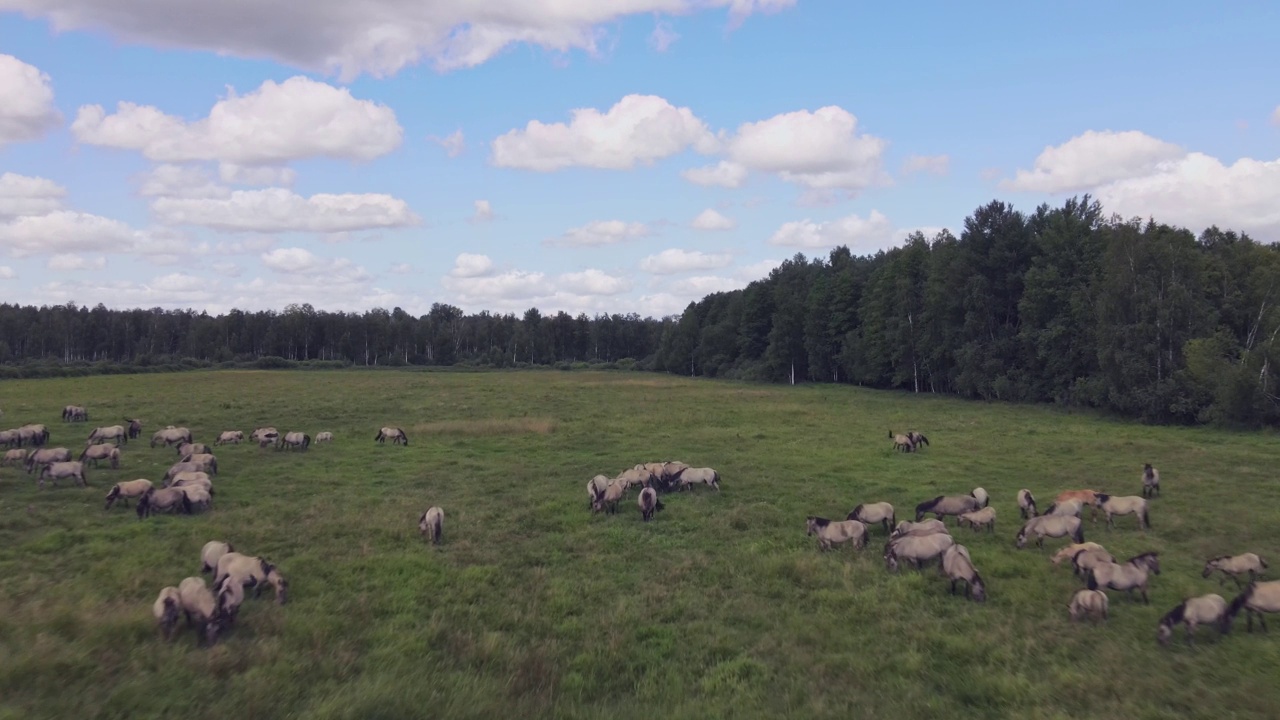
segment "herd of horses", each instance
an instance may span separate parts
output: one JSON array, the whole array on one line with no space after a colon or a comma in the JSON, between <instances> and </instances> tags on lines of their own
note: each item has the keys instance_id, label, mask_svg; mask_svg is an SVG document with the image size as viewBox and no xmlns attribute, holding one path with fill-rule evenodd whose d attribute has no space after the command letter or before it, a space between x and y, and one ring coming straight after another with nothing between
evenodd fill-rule
<instances>
[{"instance_id":1,"label":"herd of horses","mask_svg":"<svg viewBox=\"0 0 1280 720\"><path fill-rule=\"evenodd\" d=\"M215 575L211 586L200 576L186 577L175 586L164 586L152 606L160 635L169 641L175 635L179 619L185 617L187 627L195 629L197 645L212 644L233 624L250 588L256 598L267 585L273 587L278 605L286 603L288 583L278 567L264 558L237 552L229 542L209 541L201 550L201 572ZM214 493L212 477L219 474L219 464L211 446L196 442L190 428L169 425L154 432L149 447L176 447L178 461L169 467L158 482L142 478L114 483L105 497L105 509L134 500L139 521L156 513L194 514L211 506ZM106 460L114 470L121 466L121 448L142 435L142 420L127 417L122 425L95 427L88 435L78 460L73 460L69 447L48 447L51 433L45 424L31 424L0 432L0 446L8 447L2 464L22 466L29 475L39 469L38 484L43 489L46 476L56 484L58 479L70 478L87 488L86 464ZM247 439L262 448L307 450L313 440L304 432L279 432L275 427L260 427L248 434ZM62 411L63 422L86 422L90 416L84 407L68 405ZM247 438L240 429L221 432L212 446L239 444ZM398 428L382 428L376 440L408 444L407 436ZM316 434L317 443L333 442L333 434L327 431Z\"/></svg>"},{"instance_id":2,"label":"herd of horses","mask_svg":"<svg viewBox=\"0 0 1280 720\"><path fill-rule=\"evenodd\" d=\"M1105 620L1109 617L1108 590L1140 594L1143 603L1149 604L1148 587L1150 576L1160 574L1159 553L1147 550L1121 562L1099 544L1084 539L1083 511L1088 506L1093 523L1099 511L1105 513L1108 529L1113 529L1118 516L1134 515L1141 531L1151 527L1149 501L1161 494L1159 471L1147 462L1142 471L1139 496L1115 496L1094 489L1066 490L1041 514L1031 491L1020 488L1015 498L1023 523L1014 539L1015 548L1023 549L1034 535L1038 548L1043 548L1045 538L1068 538L1071 542L1050 558L1055 566L1069 559L1074 573L1086 586L1075 592L1066 606L1072 622L1088 616ZM817 538L820 552L846 542L856 550L866 546L873 526L881 525L887 535L882 557L889 572L896 572L903 563L921 569L937 560L940 574L950 580L950 592L955 595L958 583L963 583L966 597L982 603L987 597L987 588L966 547L955 540L942 518L955 517L957 526L994 533L996 513L984 488L975 488L968 494L935 496L916 505L914 520L898 522L893 505L887 502L860 503L841 521L813 515L806 517L806 533ZM1230 603L1215 592L1185 599L1159 619L1156 640L1167 646L1177 624L1185 624L1187 642L1191 644L1198 625L1216 626L1223 635L1230 631L1235 616L1245 611L1248 630L1252 633L1254 616L1266 630L1265 613L1280 612L1280 580L1259 580L1269 565L1254 552L1207 559L1202 577L1221 572L1220 585L1232 577L1241 591ZM895 451L912 452L929 443L919 432L890 434Z\"/></svg>"},{"instance_id":3,"label":"herd of horses","mask_svg":"<svg viewBox=\"0 0 1280 720\"><path fill-rule=\"evenodd\" d=\"M1089 507L1093 523L1101 510L1111 529L1117 516L1134 515L1141 531L1150 528L1150 501L1161 493L1159 472L1148 463L1143 467L1140 496L1114 496L1094 489L1064 490L1042 514L1031 491L1021 488L1015 498L1023 522L1013 542L1021 550L1033 538L1040 549L1046 538L1067 538L1071 542L1049 558L1055 566L1067 560L1084 585L1067 603L1069 619L1109 618L1108 590L1139 594L1147 605L1149 577L1160 574L1159 553L1147 551L1120 562L1101 545L1084 539L1083 511ZM914 520L899 522L891 502L860 503L841 521L813 515L806 517L806 531L824 551L846 542L856 549L864 548L877 524L887 534L882 558L891 573L906 565L921 569L937 560L940 573L949 580L952 595L963 582L966 597L982 603L988 590L967 547L955 541L943 518L955 517L957 526L995 533L996 511L983 487L965 494L936 496L915 506ZM288 585L278 567L264 558L238 553L230 543L214 539L201 548L201 572L215 574L212 587L197 575L162 589L152 608L162 636L171 640L180 616L196 629L198 643L213 643L233 623L249 588L257 597L265 586L273 586L277 602L284 605ZM136 499L139 520L158 512L190 514L211 506L218 461L211 446L195 442L191 429L169 425L152 434L150 447L177 447L178 459L156 484L144 478L114 484L106 496L106 508ZM1266 630L1265 613L1280 612L1280 580L1260 580L1267 563L1254 552L1208 559L1202 577L1220 573L1220 585L1231 577L1242 591L1230 602L1214 593L1186 598L1158 621L1157 641L1167 645L1177 624L1185 625L1189 644L1198 625L1215 625L1225 635L1240 612L1245 612L1250 633L1255 615ZM142 435L142 420L126 417L124 424L93 428L77 461L67 447L50 448L50 428L38 423L0 431L0 446L8 447L3 463L24 466L29 475L40 468L39 481L71 478L86 487L85 465L105 461L118 470L123 446ZM702 485L720 491L720 474L712 468L695 468L677 460L637 464L612 477L597 474L587 484L589 510L614 514L629 488L641 487L637 503L643 522L665 508L659 495ZM246 437L261 448L308 450L313 440L305 433L260 426ZM419 517L419 531L434 544L442 541L444 510L433 505ZM895 451L917 452L930 441L915 430L902 434L889 433ZM373 440L407 446L410 441L401 427L380 427ZM88 422L89 414L85 407L68 405L62 411L63 422ZM246 442L243 430L221 432L213 446ZM331 431L316 434L316 442L333 442Z\"/></svg>"}]
</instances>

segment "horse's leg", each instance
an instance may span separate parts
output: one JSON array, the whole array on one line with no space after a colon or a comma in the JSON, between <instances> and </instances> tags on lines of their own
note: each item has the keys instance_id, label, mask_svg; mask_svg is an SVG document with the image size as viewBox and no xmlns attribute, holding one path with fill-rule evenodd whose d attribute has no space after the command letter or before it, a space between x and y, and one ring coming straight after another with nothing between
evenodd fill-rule
<instances>
[{"instance_id":1,"label":"horse's leg","mask_svg":"<svg viewBox=\"0 0 1280 720\"><path fill-rule=\"evenodd\" d=\"M956 580L952 579L950 583L950 589L949 591L953 596L956 592Z\"/></svg>"}]
</instances>

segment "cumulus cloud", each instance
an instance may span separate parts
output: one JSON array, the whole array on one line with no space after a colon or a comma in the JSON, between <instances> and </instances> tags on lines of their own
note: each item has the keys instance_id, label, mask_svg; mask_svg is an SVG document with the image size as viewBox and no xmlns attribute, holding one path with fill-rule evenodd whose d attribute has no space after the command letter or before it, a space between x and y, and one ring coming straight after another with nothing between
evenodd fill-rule
<instances>
[{"instance_id":1,"label":"cumulus cloud","mask_svg":"<svg viewBox=\"0 0 1280 720\"><path fill-rule=\"evenodd\" d=\"M1008 190L1052 193L1081 191L1103 184L1150 174L1162 163L1182 158L1187 153L1180 147L1137 131L1114 132L1109 130L1099 131L1090 130L1060 145L1046 147L1035 160L1033 170L1018 170L1014 178L1000 182L1000 188Z\"/></svg>"},{"instance_id":2,"label":"cumulus cloud","mask_svg":"<svg viewBox=\"0 0 1280 720\"><path fill-rule=\"evenodd\" d=\"M1271 115L1270 120L1271 124L1276 126L1280 126L1280 105L1278 105Z\"/></svg>"},{"instance_id":3,"label":"cumulus cloud","mask_svg":"<svg viewBox=\"0 0 1280 720\"><path fill-rule=\"evenodd\" d=\"M648 256L641 260L640 267L643 271L658 275L664 275L692 271L717 269L729 265L732 261L732 256L728 254L710 254L699 251L694 251L672 248L653 255Z\"/></svg>"},{"instance_id":4,"label":"cumulus cloud","mask_svg":"<svg viewBox=\"0 0 1280 720\"><path fill-rule=\"evenodd\" d=\"M835 190L854 193L884 179L881 163L886 141L867 134L857 134L857 117L837 106L826 106L814 111L802 110L780 114L762 121L742 124L727 143L728 159L751 170L774 173L785 181L795 183L812 190Z\"/></svg>"},{"instance_id":5,"label":"cumulus cloud","mask_svg":"<svg viewBox=\"0 0 1280 720\"><path fill-rule=\"evenodd\" d=\"M413 268L410 264L404 263L395 263L390 266L388 272L394 275L406 275L413 272Z\"/></svg>"},{"instance_id":6,"label":"cumulus cloud","mask_svg":"<svg viewBox=\"0 0 1280 720\"><path fill-rule=\"evenodd\" d=\"M9 172L0 174L0 218L9 218L34 215L44 215L59 209L66 194L66 189L55 182L44 178L24 176Z\"/></svg>"},{"instance_id":7,"label":"cumulus cloud","mask_svg":"<svg viewBox=\"0 0 1280 720\"><path fill-rule=\"evenodd\" d=\"M454 268L449 272L449 276L456 278L473 278L487 275L493 270L493 262L488 256L480 254L462 253L456 257Z\"/></svg>"},{"instance_id":8,"label":"cumulus cloud","mask_svg":"<svg viewBox=\"0 0 1280 720\"><path fill-rule=\"evenodd\" d=\"M46 267L51 270L62 271L95 270L105 268L107 263L106 258L102 256L94 258L87 258L81 255L73 254L55 254L47 262Z\"/></svg>"},{"instance_id":9,"label":"cumulus cloud","mask_svg":"<svg viewBox=\"0 0 1280 720\"><path fill-rule=\"evenodd\" d=\"M639 222L628 222L620 220L609 220L607 221L593 221L579 227L572 228L559 237L549 240L546 244L554 246L579 247L596 247L616 244L629 240L650 235L650 229L646 224Z\"/></svg>"},{"instance_id":10,"label":"cumulus cloud","mask_svg":"<svg viewBox=\"0 0 1280 720\"><path fill-rule=\"evenodd\" d=\"M737 225L735 221L713 209L708 208L695 217L691 223L691 227L701 230L714 231L722 231L734 229Z\"/></svg>"},{"instance_id":11,"label":"cumulus cloud","mask_svg":"<svg viewBox=\"0 0 1280 720\"><path fill-rule=\"evenodd\" d=\"M754 13L773 13L794 5L796 0L593 0L589 2L536 3L525 0L368 0L356 13L346 0L313 0L299 4L263 2L239 4L233 13L221 5L189 2L156 3L145 0L58 0L7 0L5 8L48 19L56 31L85 29L106 31L121 40L163 47L183 47L248 58L267 58L312 71L336 72L345 81L364 73L384 78L426 59L442 71L482 64L517 42L561 52L577 49L596 55L606 27L627 16L654 13L683 13L727 7L732 27Z\"/></svg>"},{"instance_id":12,"label":"cumulus cloud","mask_svg":"<svg viewBox=\"0 0 1280 720\"><path fill-rule=\"evenodd\" d=\"M456 157L464 151L465 147L465 138L462 130L460 129L442 138L432 135L427 138L444 148L448 157Z\"/></svg>"},{"instance_id":13,"label":"cumulus cloud","mask_svg":"<svg viewBox=\"0 0 1280 720\"><path fill-rule=\"evenodd\" d=\"M224 198L184 198L160 197L153 201L152 209L157 218L169 225L195 225L222 231L292 232L301 231L325 233L411 226L419 223L420 219L403 200L384 194L319 194L303 197L283 188L270 188L260 190L236 191Z\"/></svg>"},{"instance_id":14,"label":"cumulus cloud","mask_svg":"<svg viewBox=\"0 0 1280 720\"><path fill-rule=\"evenodd\" d=\"M490 221L494 219L495 215L489 200L476 200L474 203L474 212L470 219L474 223L481 223Z\"/></svg>"},{"instance_id":15,"label":"cumulus cloud","mask_svg":"<svg viewBox=\"0 0 1280 720\"><path fill-rule=\"evenodd\" d=\"M268 268L285 273L298 273L309 272L319 267L321 263L320 259L308 250L298 247L280 248L262 254L261 259Z\"/></svg>"},{"instance_id":16,"label":"cumulus cloud","mask_svg":"<svg viewBox=\"0 0 1280 720\"><path fill-rule=\"evenodd\" d=\"M742 185L748 174L747 168L739 164L727 161L721 161L716 164L688 169L681 172L681 176L690 182L700 185L736 188Z\"/></svg>"},{"instance_id":17,"label":"cumulus cloud","mask_svg":"<svg viewBox=\"0 0 1280 720\"><path fill-rule=\"evenodd\" d=\"M92 252L135 252L145 240L143 234L116 220L81 212L60 210L44 215L23 216L0 225L0 247L8 250L12 256L25 257L49 253Z\"/></svg>"},{"instance_id":18,"label":"cumulus cloud","mask_svg":"<svg viewBox=\"0 0 1280 720\"><path fill-rule=\"evenodd\" d=\"M758 280L768 276L773 270L781 265L785 261L782 259L767 259L739 267L734 271L734 275L738 280L751 281Z\"/></svg>"},{"instance_id":19,"label":"cumulus cloud","mask_svg":"<svg viewBox=\"0 0 1280 720\"><path fill-rule=\"evenodd\" d=\"M78 141L86 144L139 151L144 157L158 162L219 161L244 166L278 165L301 158L318 157L366 160L385 155L400 145L403 131L390 107L370 101L355 99L349 91L298 75L281 83L267 80L256 90L242 97L228 87L228 97L216 103L207 117L193 122L165 113L154 107L119 101L115 113L108 115L101 105L82 105L70 129Z\"/></svg>"},{"instance_id":20,"label":"cumulus cloud","mask_svg":"<svg viewBox=\"0 0 1280 720\"><path fill-rule=\"evenodd\" d=\"M1196 151L1176 160L1163 162L1146 174L1115 181L1096 188L1094 193L1105 209L1125 217L1152 217L1158 221L1184 226L1197 233L1210 225L1246 231L1268 241L1280 240L1280 205L1275 201L1280 195L1280 160L1266 161L1244 158L1228 166L1216 158Z\"/></svg>"},{"instance_id":21,"label":"cumulus cloud","mask_svg":"<svg viewBox=\"0 0 1280 720\"><path fill-rule=\"evenodd\" d=\"M855 254L880 249L888 245L892 238L893 228L888 217L873 209L866 219L855 214L831 221L815 222L809 219L784 223L768 240L770 245L811 249L827 249L842 245L848 246Z\"/></svg>"},{"instance_id":22,"label":"cumulus cloud","mask_svg":"<svg viewBox=\"0 0 1280 720\"><path fill-rule=\"evenodd\" d=\"M537 120L530 121L523 130L513 130L493 140L491 162L497 166L547 172L574 166L621 170L649 164L692 148L705 153L715 150L716 139L707 126L686 107L677 108L659 96L631 94L624 97L604 113L594 108L572 109L570 122L545 124Z\"/></svg>"},{"instance_id":23,"label":"cumulus cloud","mask_svg":"<svg viewBox=\"0 0 1280 720\"><path fill-rule=\"evenodd\" d=\"M53 104L54 94L49 76L35 67L20 60L12 55L0 54L0 148L7 144L37 139L62 122L62 116Z\"/></svg>"},{"instance_id":24,"label":"cumulus cloud","mask_svg":"<svg viewBox=\"0 0 1280 720\"><path fill-rule=\"evenodd\" d=\"M558 287L580 295L591 295L610 296L622 293L631 289L631 282L624 278L613 276L596 269L589 269L582 272L561 274L556 282Z\"/></svg>"},{"instance_id":25,"label":"cumulus cloud","mask_svg":"<svg viewBox=\"0 0 1280 720\"><path fill-rule=\"evenodd\" d=\"M902 173L908 175L919 173L926 173L941 176L946 175L949 170L949 156L944 154L933 156L910 155L906 158L902 167Z\"/></svg>"},{"instance_id":26,"label":"cumulus cloud","mask_svg":"<svg viewBox=\"0 0 1280 720\"><path fill-rule=\"evenodd\" d=\"M13 279L17 278L17 274L10 266L0 266L0 280Z\"/></svg>"}]
</instances>

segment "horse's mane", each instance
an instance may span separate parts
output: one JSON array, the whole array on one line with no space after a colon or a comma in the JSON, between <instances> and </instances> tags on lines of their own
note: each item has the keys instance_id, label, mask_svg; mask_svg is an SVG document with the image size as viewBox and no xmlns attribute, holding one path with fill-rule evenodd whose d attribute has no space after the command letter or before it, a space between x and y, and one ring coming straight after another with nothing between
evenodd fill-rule
<instances>
[{"instance_id":1,"label":"horse's mane","mask_svg":"<svg viewBox=\"0 0 1280 720\"><path fill-rule=\"evenodd\" d=\"M817 526L822 527L827 526L830 522L829 518L825 518L816 516L813 516L810 518Z\"/></svg>"},{"instance_id":2,"label":"horse's mane","mask_svg":"<svg viewBox=\"0 0 1280 720\"><path fill-rule=\"evenodd\" d=\"M1183 621L1185 613L1186 601L1184 601L1167 613L1159 622L1160 625L1166 625L1171 626L1179 622Z\"/></svg>"},{"instance_id":3,"label":"horse's mane","mask_svg":"<svg viewBox=\"0 0 1280 720\"><path fill-rule=\"evenodd\" d=\"M1244 606L1252 596L1256 588L1256 580L1249 583L1243 591L1235 598L1231 602L1228 607L1226 614L1230 617L1234 617Z\"/></svg>"},{"instance_id":4,"label":"horse's mane","mask_svg":"<svg viewBox=\"0 0 1280 720\"><path fill-rule=\"evenodd\" d=\"M1129 563L1133 563L1144 558L1151 557L1158 557L1158 552L1154 551L1146 551L1129 559L1127 562Z\"/></svg>"},{"instance_id":5,"label":"horse's mane","mask_svg":"<svg viewBox=\"0 0 1280 720\"><path fill-rule=\"evenodd\" d=\"M1206 565L1207 564L1228 559L1232 556L1228 555L1223 555L1221 556L1213 557L1206 561Z\"/></svg>"},{"instance_id":6,"label":"horse's mane","mask_svg":"<svg viewBox=\"0 0 1280 720\"><path fill-rule=\"evenodd\" d=\"M925 510L926 511L934 506L945 497L941 495L929 500L925 501L916 506L917 511Z\"/></svg>"}]
</instances>

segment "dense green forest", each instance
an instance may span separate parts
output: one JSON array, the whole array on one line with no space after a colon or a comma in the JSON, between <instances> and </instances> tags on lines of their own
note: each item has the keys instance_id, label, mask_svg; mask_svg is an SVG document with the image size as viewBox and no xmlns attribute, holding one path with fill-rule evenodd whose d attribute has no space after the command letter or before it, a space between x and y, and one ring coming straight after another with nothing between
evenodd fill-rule
<instances>
[{"instance_id":1,"label":"dense green forest","mask_svg":"<svg viewBox=\"0 0 1280 720\"><path fill-rule=\"evenodd\" d=\"M114 371L235 364L471 365L505 367L584 364L775 382L840 382L993 400L1033 401L1098 408L1147 421L1255 426L1280 422L1275 355L1280 324L1277 300L1280 260L1276 246L1212 226L1199 235L1151 220L1106 218L1100 205L1086 196L1027 214L995 200L966 217L959 239L945 230L930 240L917 232L900 247L861 257L840 246L823 259L798 255L742 290L714 294L689 305L680 317L657 319L634 315L567 315L466 313L437 302L425 316L375 309L360 314L319 312L304 304L276 312L232 312L219 316L189 311L0 305L0 377L50 373L50 364L67 371Z\"/></svg>"}]
</instances>

